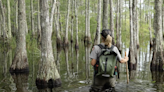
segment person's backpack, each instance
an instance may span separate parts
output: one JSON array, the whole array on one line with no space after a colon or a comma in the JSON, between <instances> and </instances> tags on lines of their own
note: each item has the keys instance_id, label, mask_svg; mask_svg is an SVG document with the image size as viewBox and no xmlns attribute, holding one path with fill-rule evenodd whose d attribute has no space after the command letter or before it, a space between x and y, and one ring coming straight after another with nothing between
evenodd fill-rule
<instances>
[{"instance_id":1,"label":"person's backpack","mask_svg":"<svg viewBox=\"0 0 164 92\"><path fill-rule=\"evenodd\" d=\"M100 44L98 45L101 49L101 54L98 56L95 67L96 73L95 75L97 76L101 75L100 76L108 77L112 77L114 73L115 69L115 67L117 59L117 55L113 50L113 46L114 48L113 44L111 48L107 48L104 46Z\"/></svg>"}]
</instances>

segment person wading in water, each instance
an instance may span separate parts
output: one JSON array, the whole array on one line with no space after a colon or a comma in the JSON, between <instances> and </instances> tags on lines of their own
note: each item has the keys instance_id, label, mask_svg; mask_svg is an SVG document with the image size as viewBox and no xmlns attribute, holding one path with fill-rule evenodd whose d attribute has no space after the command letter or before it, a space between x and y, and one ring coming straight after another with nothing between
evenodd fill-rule
<instances>
[{"instance_id":1,"label":"person wading in water","mask_svg":"<svg viewBox=\"0 0 164 92\"><path fill-rule=\"evenodd\" d=\"M116 66L116 61L119 61L120 63L124 63L128 61L129 59L129 58L125 56L126 57L122 58L120 52L119 52L117 47L113 45L112 44L112 40L111 31L107 29L103 29L105 30L102 30L101 35L101 43L97 45L95 45L92 49L90 56L91 60L91 64L94 68L94 75L93 82L91 86L90 92L103 92L103 90L114 90L114 88L116 84L116 79L114 77L114 73L115 69L112 69L117 67ZM105 53L106 53L108 53L109 51L109 54L106 54L106 58L105 56ZM103 59L104 57L105 61L103 63ZM103 69L102 71L103 68L104 70L106 74L104 74ZM103 67L101 70L99 67ZM110 59L112 58L117 58L115 59ZM111 56L112 54L113 52L113 56ZM107 72L109 71L110 72L109 73ZM109 75L106 75L108 73ZM102 64L101 62L102 59ZM104 52L105 52L104 54L103 52ZM102 56L102 52L103 54ZM109 61L108 59L109 57ZM109 69L109 68L111 69L109 70ZM110 67L111 67L113 67L111 68Z\"/></svg>"}]
</instances>

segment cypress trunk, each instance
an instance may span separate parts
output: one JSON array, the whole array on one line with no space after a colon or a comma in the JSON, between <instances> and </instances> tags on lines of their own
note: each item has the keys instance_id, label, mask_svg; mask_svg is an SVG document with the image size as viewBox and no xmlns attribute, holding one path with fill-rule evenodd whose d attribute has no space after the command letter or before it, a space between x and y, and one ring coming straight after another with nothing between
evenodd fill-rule
<instances>
[{"instance_id":1,"label":"cypress trunk","mask_svg":"<svg viewBox=\"0 0 164 92\"><path fill-rule=\"evenodd\" d=\"M109 0L103 0L103 14L102 25L102 29L108 29L108 15L109 17L108 12Z\"/></svg>"},{"instance_id":2,"label":"cypress trunk","mask_svg":"<svg viewBox=\"0 0 164 92\"><path fill-rule=\"evenodd\" d=\"M10 12L10 0L7 0L7 6L8 14L7 12L8 20L8 37L10 40L12 36L11 31L11 25Z\"/></svg>"},{"instance_id":3,"label":"cypress trunk","mask_svg":"<svg viewBox=\"0 0 164 92\"><path fill-rule=\"evenodd\" d=\"M133 20L132 7L132 0L129 0L129 5L130 19L130 43L129 56L130 54L129 58L130 56L129 61L131 62L128 62L128 67L130 71L132 70L136 70L136 64L137 64L135 60L134 51L134 41L133 36L134 38L133 33L134 35L133 30Z\"/></svg>"},{"instance_id":4,"label":"cypress trunk","mask_svg":"<svg viewBox=\"0 0 164 92\"><path fill-rule=\"evenodd\" d=\"M74 6L75 11L74 9L75 13L75 18L76 24L75 22L76 34L76 41L75 46L76 52L79 48L78 35L78 19L77 8L78 10L77 5L77 1L75 0L74 2L75 6L74 4L75 8Z\"/></svg>"},{"instance_id":5,"label":"cypress trunk","mask_svg":"<svg viewBox=\"0 0 164 92\"><path fill-rule=\"evenodd\" d=\"M57 45L56 43L57 47L57 50L60 51L62 46L62 42L60 34L59 30L60 32L59 25L59 15L60 17L59 12L59 7L60 7L58 3L56 9L57 7L57 17L56 15L55 19L56 33L56 38L57 36L56 41Z\"/></svg>"},{"instance_id":6,"label":"cypress trunk","mask_svg":"<svg viewBox=\"0 0 164 92\"><path fill-rule=\"evenodd\" d=\"M5 19L6 19L3 5L2 1L0 0L0 5L2 17L2 29L4 41L7 37L8 39L8 36L6 30L6 23Z\"/></svg>"},{"instance_id":7,"label":"cypress trunk","mask_svg":"<svg viewBox=\"0 0 164 92\"><path fill-rule=\"evenodd\" d=\"M117 7L116 20L116 45L119 51L120 51L120 41L119 43L120 36L119 29L120 31L119 26L120 28L119 23L119 0L117 0Z\"/></svg>"},{"instance_id":8,"label":"cypress trunk","mask_svg":"<svg viewBox=\"0 0 164 92\"><path fill-rule=\"evenodd\" d=\"M112 35L113 39L112 38L112 43L115 44L114 29L114 20L113 15L114 17L113 12L113 0L110 0L110 30L112 31Z\"/></svg>"},{"instance_id":9,"label":"cypress trunk","mask_svg":"<svg viewBox=\"0 0 164 92\"><path fill-rule=\"evenodd\" d=\"M28 87L29 89L28 79L28 75L30 74L14 74L15 75L12 75L13 80L14 78L14 82L16 86L16 92L29 92Z\"/></svg>"},{"instance_id":10,"label":"cypress trunk","mask_svg":"<svg viewBox=\"0 0 164 92\"><path fill-rule=\"evenodd\" d=\"M86 21L85 28L85 32L84 43L85 47L89 46L91 43L90 30L90 17L89 8L90 10L89 5L90 5L89 0L88 1L88 2L87 4L87 0L85 0L85 23Z\"/></svg>"},{"instance_id":11,"label":"cypress trunk","mask_svg":"<svg viewBox=\"0 0 164 92\"><path fill-rule=\"evenodd\" d=\"M94 45L101 43L100 42L100 34L101 20L101 0L98 0L98 7L97 11L98 9L97 20L97 27L94 41Z\"/></svg>"},{"instance_id":12,"label":"cypress trunk","mask_svg":"<svg viewBox=\"0 0 164 92\"><path fill-rule=\"evenodd\" d=\"M68 38L68 31L69 25L69 21L70 7L70 0L68 0L67 12L66 21L66 27L65 31L64 44L64 49L67 48L68 48L68 43L69 45Z\"/></svg>"},{"instance_id":13,"label":"cypress trunk","mask_svg":"<svg viewBox=\"0 0 164 92\"><path fill-rule=\"evenodd\" d=\"M39 89L41 88L45 88L49 87L50 88L57 87L61 86L61 81L60 76L57 69L54 59L52 45L51 36L52 38L52 23L51 25L53 18L54 17L49 18L49 3L48 1L50 0L40 0L41 20L41 35L42 33L41 40L41 60L39 64L39 67L37 75L36 84ZM51 10L51 15L53 15L53 10L52 10L55 5L56 1L57 0L53 0L53 6Z\"/></svg>"},{"instance_id":14,"label":"cypress trunk","mask_svg":"<svg viewBox=\"0 0 164 92\"><path fill-rule=\"evenodd\" d=\"M26 43L26 33L25 35L26 27L26 15L25 4L25 0L18 0L18 19L19 17L18 22L18 26L17 39L17 43L16 50L14 58L12 62L12 65L10 67L10 72L28 72L29 70L28 60L27 58Z\"/></svg>"},{"instance_id":15,"label":"cypress trunk","mask_svg":"<svg viewBox=\"0 0 164 92\"><path fill-rule=\"evenodd\" d=\"M31 26L32 36L36 35L35 34L34 29L34 22L33 9L33 0L30 0L31 4L30 2L31 12Z\"/></svg>"},{"instance_id":16,"label":"cypress trunk","mask_svg":"<svg viewBox=\"0 0 164 92\"><path fill-rule=\"evenodd\" d=\"M154 26L155 34L155 38L153 44L154 42L153 47L154 45L153 50L153 58L151 64L151 69L152 71L156 70L163 71L164 60L163 51L163 47L162 42L163 44L162 33L162 22L161 18L162 6L162 0L155 0L155 6L154 10L155 8L154 21Z\"/></svg>"},{"instance_id":17,"label":"cypress trunk","mask_svg":"<svg viewBox=\"0 0 164 92\"><path fill-rule=\"evenodd\" d=\"M40 19L40 4L39 0L38 1L38 5L37 3L38 7L37 6L38 10L37 21L38 22L37 25L37 41L39 46L40 46L41 38L41 32Z\"/></svg>"}]
</instances>

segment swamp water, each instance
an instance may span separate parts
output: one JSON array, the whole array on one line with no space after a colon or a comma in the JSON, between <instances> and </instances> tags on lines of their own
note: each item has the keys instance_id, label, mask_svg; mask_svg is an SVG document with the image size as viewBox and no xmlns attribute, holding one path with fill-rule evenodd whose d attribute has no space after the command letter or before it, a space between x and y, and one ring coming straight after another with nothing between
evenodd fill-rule
<instances>
[{"instance_id":1,"label":"swamp water","mask_svg":"<svg viewBox=\"0 0 164 92\"><path fill-rule=\"evenodd\" d=\"M14 50L6 50L0 51L0 92L89 92L89 88L92 82L93 73L93 69L91 65L90 64L90 60L86 59L86 54L89 55L88 53L85 53L85 49L84 45L80 44L80 48L78 53L77 54L73 47L73 49L70 48L67 54L68 54L68 66L65 59L65 53L63 50L59 53L58 54L59 60L58 66L59 72L61 76L62 82L62 86L58 88L48 89L37 89L35 82L38 68L38 64L40 59L39 51L37 52L31 52L27 51L28 53L28 59L30 71L29 74L19 75L11 75L9 72L9 68L12 62L13 57L15 53L14 54ZM140 51L137 64L137 69L136 71L132 71L129 73L130 77L129 83L127 84L126 72L126 68L125 64L121 64L119 65L120 73L120 77L121 78L117 79L117 84L115 88L116 92L164 92L164 73L159 72L155 72L151 73L150 68L150 60L151 56L149 48L148 50L144 51ZM54 48L54 56L56 62L57 57L57 53L55 45ZM128 51L129 50L124 48L122 52ZM78 59L76 59L76 55L79 55ZM89 64L84 61L88 60ZM124 56L124 53L123 54L122 56Z\"/></svg>"}]
</instances>

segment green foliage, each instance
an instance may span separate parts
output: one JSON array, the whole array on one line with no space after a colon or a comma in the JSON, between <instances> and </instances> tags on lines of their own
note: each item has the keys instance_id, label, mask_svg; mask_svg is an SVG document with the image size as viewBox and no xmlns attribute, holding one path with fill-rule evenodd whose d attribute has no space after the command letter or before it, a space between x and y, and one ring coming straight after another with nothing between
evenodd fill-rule
<instances>
[{"instance_id":1,"label":"green foliage","mask_svg":"<svg viewBox=\"0 0 164 92\"><path fill-rule=\"evenodd\" d=\"M152 81L152 83L156 83L156 81Z\"/></svg>"},{"instance_id":2,"label":"green foliage","mask_svg":"<svg viewBox=\"0 0 164 92\"><path fill-rule=\"evenodd\" d=\"M140 22L140 27L139 31L140 29L139 34L139 40L141 48L146 49L148 44L150 44L148 42L150 41L150 37L149 33L150 29L149 31L149 25L148 24L144 22ZM154 37L153 30L152 26L151 29L153 37Z\"/></svg>"},{"instance_id":3,"label":"green foliage","mask_svg":"<svg viewBox=\"0 0 164 92\"><path fill-rule=\"evenodd\" d=\"M93 17L90 17L90 31L92 40L94 40L95 35L97 27L97 23L96 19L97 21L97 16L95 16L96 14L95 13L91 15Z\"/></svg>"},{"instance_id":4,"label":"green foliage","mask_svg":"<svg viewBox=\"0 0 164 92\"><path fill-rule=\"evenodd\" d=\"M129 45L130 41L130 29L129 31L130 28L129 19L125 19L127 20L125 21L126 20L123 21L121 34L122 36L122 42L125 43L126 47L129 47L130 43ZM124 23L126 22L126 24ZM116 36L115 35L115 37L116 37Z\"/></svg>"},{"instance_id":5,"label":"green foliage","mask_svg":"<svg viewBox=\"0 0 164 92\"><path fill-rule=\"evenodd\" d=\"M36 55L40 56L40 50L37 45L37 40L34 38L32 38L31 31L30 33L26 35L26 48L28 53L38 54Z\"/></svg>"}]
</instances>

